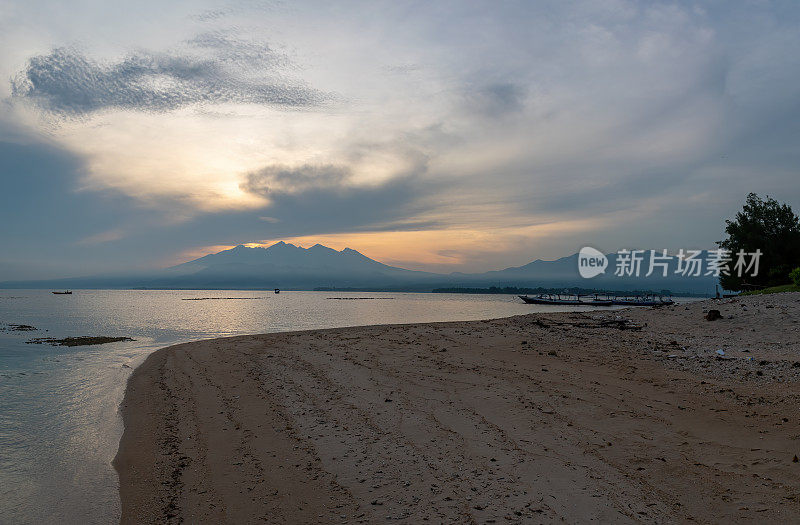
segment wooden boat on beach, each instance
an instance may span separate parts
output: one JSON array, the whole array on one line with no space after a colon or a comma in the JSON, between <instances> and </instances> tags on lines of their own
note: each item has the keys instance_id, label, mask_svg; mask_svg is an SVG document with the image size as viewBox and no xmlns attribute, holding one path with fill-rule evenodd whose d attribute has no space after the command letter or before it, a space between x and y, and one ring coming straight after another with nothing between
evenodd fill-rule
<instances>
[{"instance_id":1,"label":"wooden boat on beach","mask_svg":"<svg viewBox=\"0 0 800 525\"><path fill-rule=\"evenodd\" d=\"M65 291L52 291L53 294L60 295L71 295L72 293L72 291L67 290Z\"/></svg>"},{"instance_id":2,"label":"wooden boat on beach","mask_svg":"<svg viewBox=\"0 0 800 525\"><path fill-rule=\"evenodd\" d=\"M612 304L616 306L661 306L674 304L674 301L668 297L667 298L651 296L638 296L636 297L616 297L612 299Z\"/></svg>"},{"instance_id":3,"label":"wooden boat on beach","mask_svg":"<svg viewBox=\"0 0 800 525\"><path fill-rule=\"evenodd\" d=\"M541 294L534 296L517 296L528 304L579 306L587 305L590 306L643 306L647 307L671 305L675 302L668 297L646 295L625 297L621 296L601 296L600 294L588 295L552 294Z\"/></svg>"}]
</instances>

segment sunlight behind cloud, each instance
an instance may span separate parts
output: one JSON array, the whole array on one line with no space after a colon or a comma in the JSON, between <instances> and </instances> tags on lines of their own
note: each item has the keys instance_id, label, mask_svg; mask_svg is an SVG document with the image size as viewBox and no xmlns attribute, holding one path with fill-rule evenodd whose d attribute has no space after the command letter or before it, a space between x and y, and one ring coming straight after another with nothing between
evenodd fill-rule
<instances>
[{"instance_id":1,"label":"sunlight behind cloud","mask_svg":"<svg viewBox=\"0 0 800 525\"><path fill-rule=\"evenodd\" d=\"M208 211L265 207L269 199L240 189L240 184L246 173L257 170L266 164L316 157L316 151L282 147L281 143L286 138L275 132L275 121L288 118L282 114L263 115L263 120L241 117L221 119L187 109L166 119L150 114L112 113L98 117L89 127L82 123L66 123L54 132L57 140L88 158L89 173L83 185L84 189L114 189L146 202L160 202Z\"/></svg>"}]
</instances>

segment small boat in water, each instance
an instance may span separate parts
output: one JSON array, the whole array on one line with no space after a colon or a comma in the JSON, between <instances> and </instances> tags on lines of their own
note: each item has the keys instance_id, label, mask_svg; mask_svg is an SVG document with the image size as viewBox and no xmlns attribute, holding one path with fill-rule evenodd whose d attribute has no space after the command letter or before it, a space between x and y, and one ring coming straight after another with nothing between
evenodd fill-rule
<instances>
[{"instance_id":1,"label":"small boat in water","mask_svg":"<svg viewBox=\"0 0 800 525\"><path fill-rule=\"evenodd\" d=\"M60 295L71 295L72 293L72 291L67 290L65 291L52 291L53 294Z\"/></svg>"},{"instance_id":2,"label":"small boat in water","mask_svg":"<svg viewBox=\"0 0 800 525\"><path fill-rule=\"evenodd\" d=\"M528 304L556 305L607 306L612 306L613 302L611 299L602 299L596 296L567 295L555 294L541 294L534 296L517 296Z\"/></svg>"}]
</instances>

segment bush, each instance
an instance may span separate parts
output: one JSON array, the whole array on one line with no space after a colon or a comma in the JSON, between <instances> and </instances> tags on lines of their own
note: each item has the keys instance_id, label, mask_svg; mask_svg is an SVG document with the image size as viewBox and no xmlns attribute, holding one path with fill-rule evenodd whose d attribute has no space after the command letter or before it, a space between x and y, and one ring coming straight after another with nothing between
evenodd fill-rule
<instances>
[{"instance_id":1,"label":"bush","mask_svg":"<svg viewBox=\"0 0 800 525\"><path fill-rule=\"evenodd\" d=\"M789 275L792 281L796 286L800 286L800 267L798 267L791 271Z\"/></svg>"}]
</instances>

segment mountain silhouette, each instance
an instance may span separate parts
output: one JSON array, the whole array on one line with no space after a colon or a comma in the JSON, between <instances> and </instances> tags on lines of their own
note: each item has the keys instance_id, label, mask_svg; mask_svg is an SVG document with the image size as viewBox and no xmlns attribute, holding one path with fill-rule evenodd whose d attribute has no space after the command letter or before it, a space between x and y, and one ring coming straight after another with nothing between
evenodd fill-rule
<instances>
[{"instance_id":1,"label":"mountain silhouette","mask_svg":"<svg viewBox=\"0 0 800 525\"><path fill-rule=\"evenodd\" d=\"M282 241L265 248L238 246L166 269L165 275L157 281L188 283L203 283L204 287L211 285L222 286L245 285L249 287L325 287L389 286L441 278L436 274L409 270L383 264L349 248L338 251L320 244L305 249Z\"/></svg>"}]
</instances>

